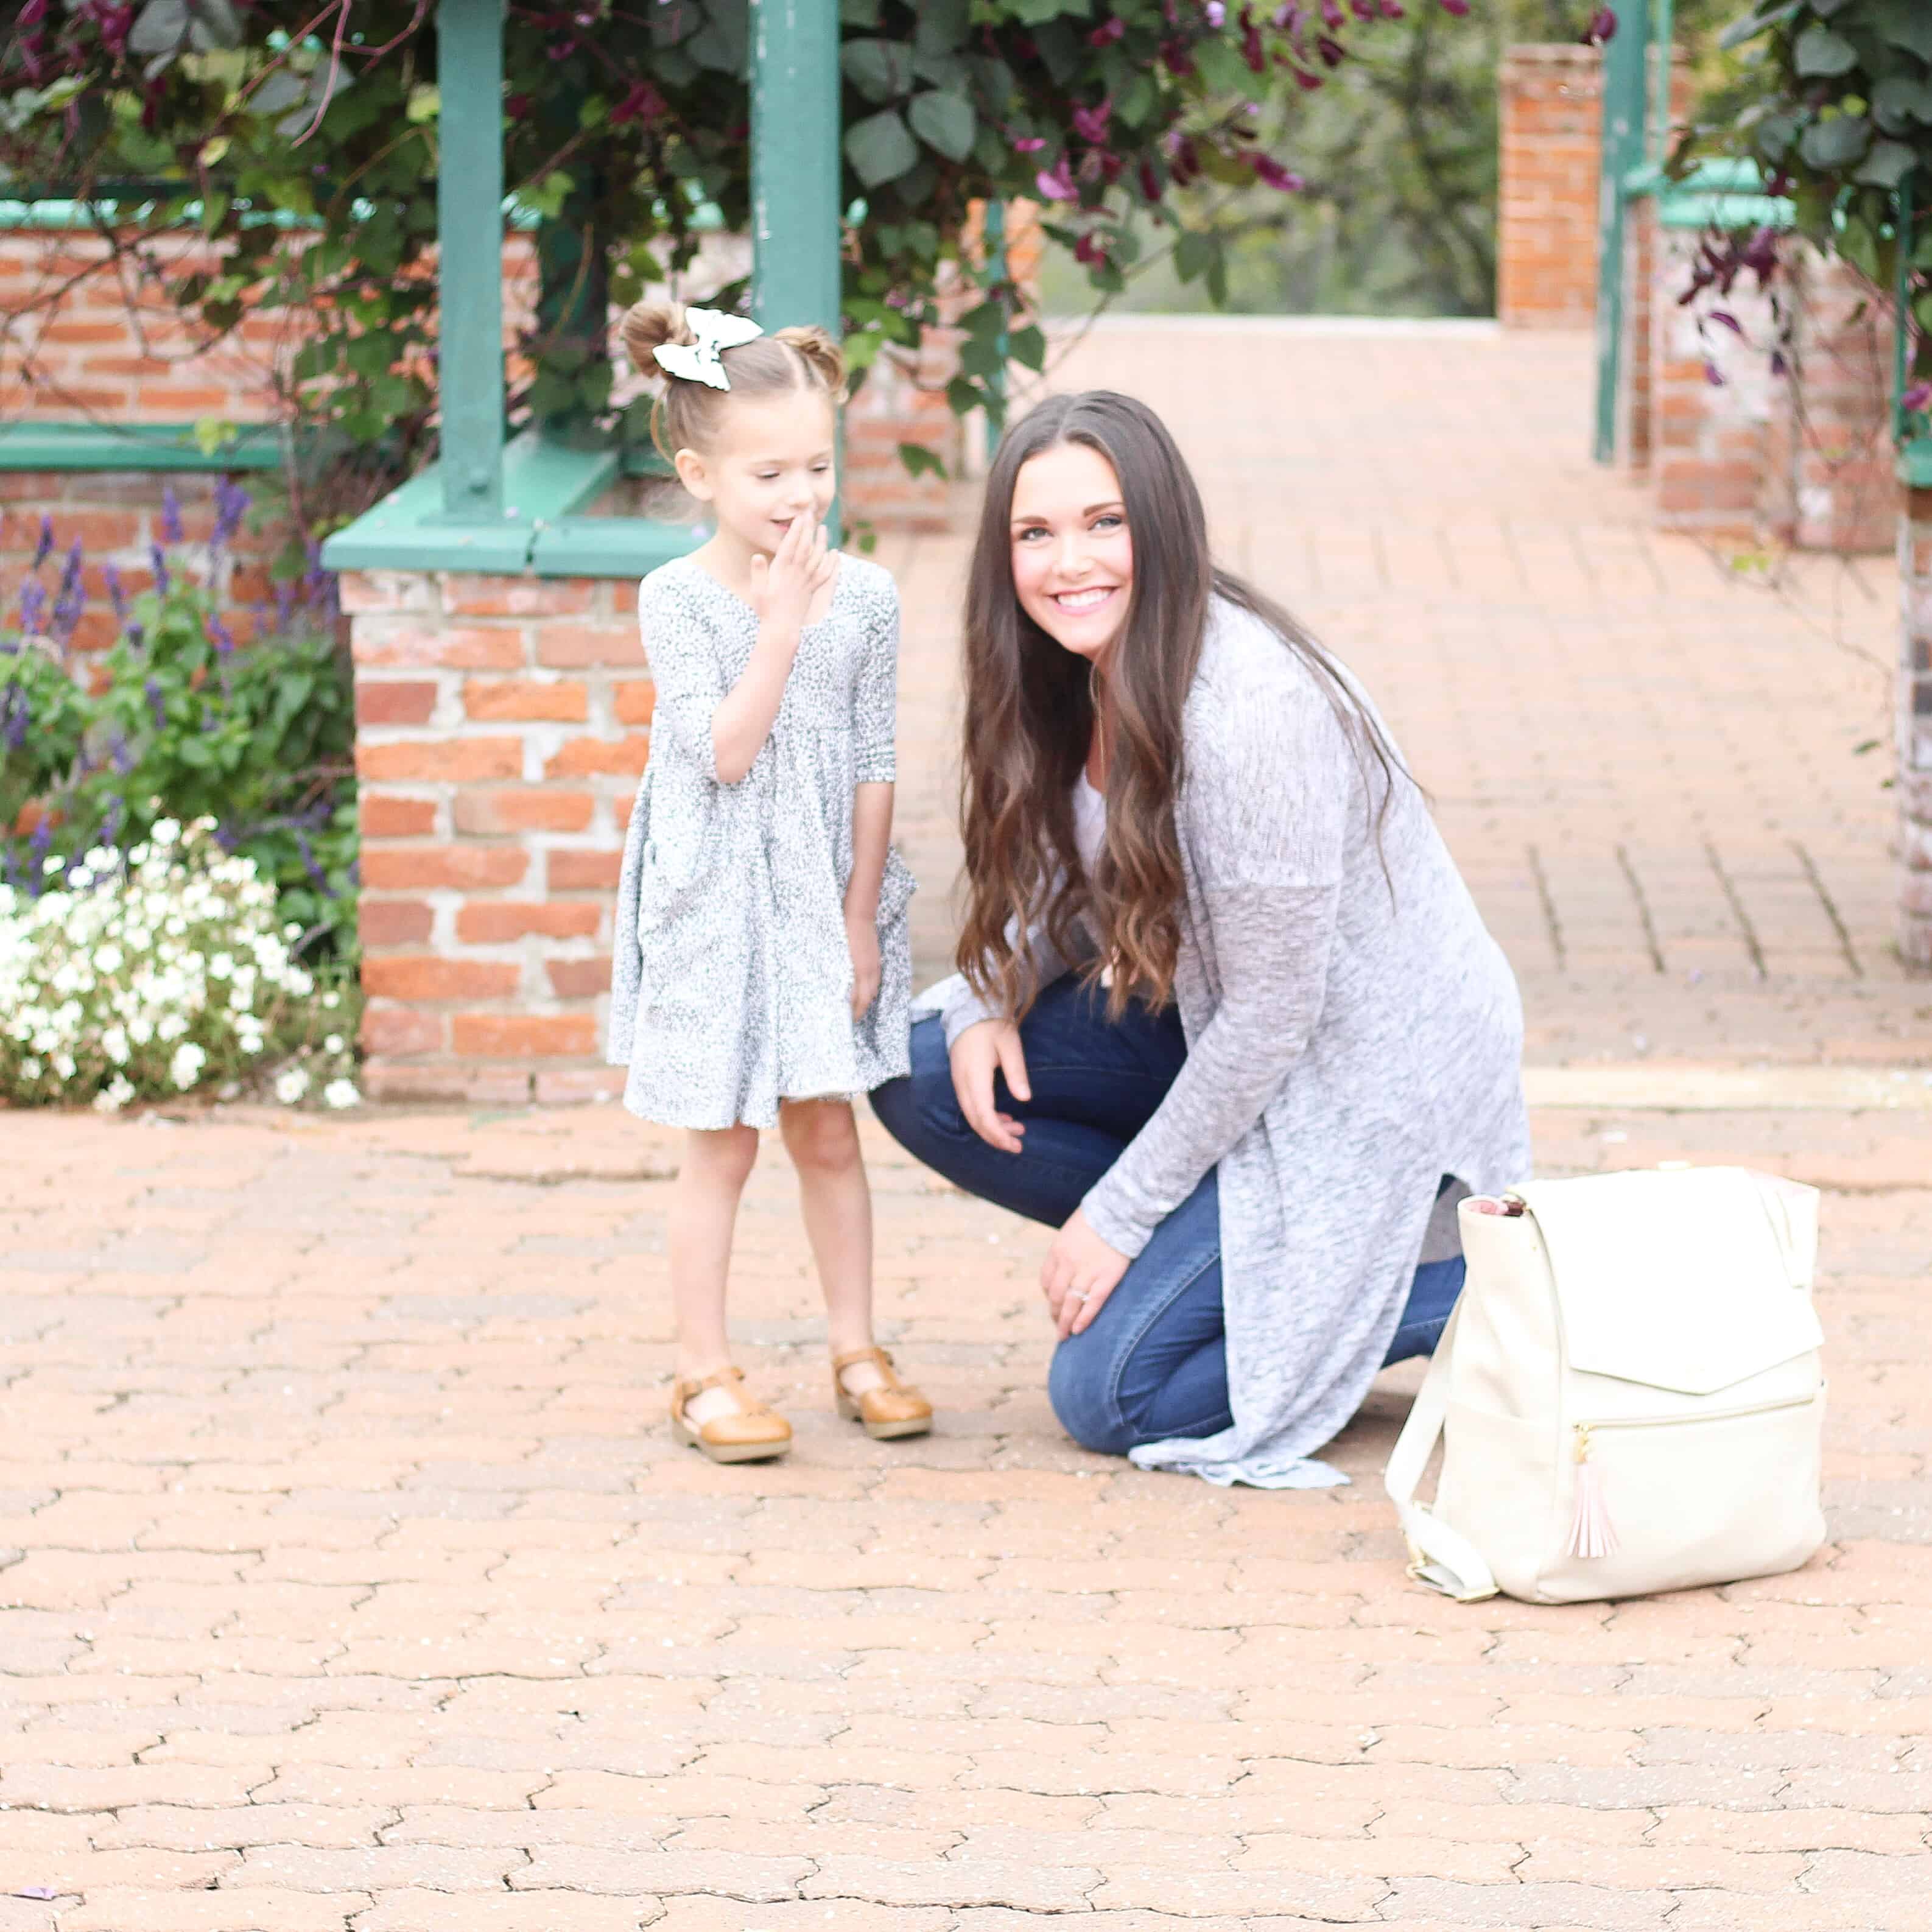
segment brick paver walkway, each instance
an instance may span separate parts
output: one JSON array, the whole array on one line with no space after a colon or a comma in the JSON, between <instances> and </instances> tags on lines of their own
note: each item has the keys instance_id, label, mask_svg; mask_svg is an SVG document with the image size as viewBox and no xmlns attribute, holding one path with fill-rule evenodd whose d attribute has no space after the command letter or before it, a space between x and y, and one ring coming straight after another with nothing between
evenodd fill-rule
<instances>
[{"instance_id":1,"label":"brick paver walkway","mask_svg":"<svg viewBox=\"0 0 1932 1932\"><path fill-rule=\"evenodd\" d=\"M1827 1188L1822 1310L1832 1337L1828 1549L1793 1576L1615 1606L1454 1606L1410 1587L1376 1480L1415 1376L1392 1372L1334 1451L1355 1486L1312 1495L1223 1492L1073 1450L1046 1410L1036 1232L938 1186L874 1136L886 1330L945 1410L930 1439L873 1445L830 1414L813 1290L781 1160L761 1162L746 1210L736 1308L745 1358L794 1417L798 1446L777 1468L717 1470L667 1439L662 1225L671 1144L615 1112L152 1122L1 1119L0 1932L1018 1932L1063 1913L1106 1932L1280 1932L1314 1924L1610 1932L1918 1932L1932 1874L1932 1126L1925 987L1887 964L1880 776L1850 752L1880 711L1825 620L1840 580L1817 566L1774 595L1644 533L1636 499L1576 460L1582 345L1456 337L1205 338L1174 331L1096 337L1074 368L1141 388L1170 411L1208 474L1228 545L1330 634L1382 694L1529 991L1540 1161L1557 1172L1690 1157L1770 1165ZM946 875L946 603L963 553L954 540L890 547L913 607L905 701L908 843L935 888ZM1844 642L1883 649L1883 571L1847 579ZM944 945L939 890L921 915L928 960Z\"/></svg>"}]
</instances>

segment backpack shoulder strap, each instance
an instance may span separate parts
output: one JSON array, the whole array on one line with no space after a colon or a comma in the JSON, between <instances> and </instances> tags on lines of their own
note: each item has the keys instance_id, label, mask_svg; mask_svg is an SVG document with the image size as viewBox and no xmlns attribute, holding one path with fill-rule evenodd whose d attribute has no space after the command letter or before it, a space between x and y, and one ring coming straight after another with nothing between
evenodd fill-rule
<instances>
[{"instance_id":1,"label":"backpack shoulder strap","mask_svg":"<svg viewBox=\"0 0 1932 1932\"><path fill-rule=\"evenodd\" d=\"M1399 1514L1410 1553L1409 1576L1462 1602L1480 1600L1498 1594L1498 1586L1486 1561L1470 1541L1415 1500L1416 1491L1442 1432L1446 1414L1449 1363L1461 1311L1460 1303L1444 1328L1426 1378L1388 1463L1384 1486Z\"/></svg>"}]
</instances>

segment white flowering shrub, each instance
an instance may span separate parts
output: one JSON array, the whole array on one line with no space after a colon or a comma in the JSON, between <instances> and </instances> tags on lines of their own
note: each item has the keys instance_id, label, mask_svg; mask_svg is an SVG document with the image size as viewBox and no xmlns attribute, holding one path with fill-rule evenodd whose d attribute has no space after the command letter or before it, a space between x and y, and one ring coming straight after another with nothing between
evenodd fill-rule
<instances>
[{"instance_id":1,"label":"white flowering shrub","mask_svg":"<svg viewBox=\"0 0 1932 1932\"><path fill-rule=\"evenodd\" d=\"M98 848L35 898L0 885L0 1103L92 1103L103 1112L209 1088L224 1098L264 1088L289 1106L313 1097L333 1108L356 1105L348 1012L340 990L321 986L290 953L298 928L277 922L275 884L260 877L252 860L224 853L205 818L186 830L164 820L125 855Z\"/></svg>"}]
</instances>

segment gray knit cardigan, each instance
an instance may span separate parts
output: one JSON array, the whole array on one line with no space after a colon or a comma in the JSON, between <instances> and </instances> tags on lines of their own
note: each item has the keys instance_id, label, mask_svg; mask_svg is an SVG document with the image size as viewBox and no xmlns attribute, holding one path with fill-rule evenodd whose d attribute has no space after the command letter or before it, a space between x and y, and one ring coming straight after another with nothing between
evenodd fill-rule
<instances>
[{"instance_id":1,"label":"gray knit cardigan","mask_svg":"<svg viewBox=\"0 0 1932 1932\"><path fill-rule=\"evenodd\" d=\"M1304 1462L1354 1415L1386 1354L1424 1246L1441 1177L1491 1193L1528 1177L1531 1156L1521 1078L1522 1016L1517 988L1412 782L1398 778L1378 842L1367 801L1378 796L1316 678L1259 619L1217 598L1184 717L1184 782L1176 811L1186 887L1176 991L1189 1055L1162 1104L1083 1203L1094 1230L1130 1257L1217 1164L1232 1426L1216 1436L1136 1450L1135 1460L1227 1481L1319 1481L1322 1466ZM948 1042L987 1012L957 977L930 990L918 1010L943 1012ZM1068 970L1036 937L1033 948L1043 980Z\"/></svg>"}]
</instances>

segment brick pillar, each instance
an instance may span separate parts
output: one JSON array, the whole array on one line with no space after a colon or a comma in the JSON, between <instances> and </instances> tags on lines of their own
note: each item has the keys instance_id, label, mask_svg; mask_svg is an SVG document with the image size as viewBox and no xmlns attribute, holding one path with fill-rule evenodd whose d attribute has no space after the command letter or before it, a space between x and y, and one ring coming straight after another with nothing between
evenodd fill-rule
<instances>
[{"instance_id":1,"label":"brick pillar","mask_svg":"<svg viewBox=\"0 0 1932 1932\"><path fill-rule=\"evenodd\" d=\"M1892 331L1888 303L1842 260L1807 249L1791 250L1798 322L1789 386L1785 460L1774 482L1781 502L1772 523L1778 536L1798 549L1880 554L1893 547L1901 507L1891 434Z\"/></svg>"},{"instance_id":2,"label":"brick pillar","mask_svg":"<svg viewBox=\"0 0 1932 1932\"><path fill-rule=\"evenodd\" d=\"M1649 333L1650 470L1654 483L1656 526L1714 539L1755 542L1766 518L1770 450L1783 386L1771 374L1770 352L1778 327L1768 300L1741 280L1726 305L1744 331L1742 338L1719 324L1699 330L1696 314L1676 300L1688 284L1700 237L1695 231L1659 227L1654 231L1652 317Z\"/></svg>"},{"instance_id":3,"label":"brick pillar","mask_svg":"<svg viewBox=\"0 0 1932 1932\"><path fill-rule=\"evenodd\" d=\"M1513 46L1506 51L1499 75L1500 181L1498 219L1497 315L1507 327L1587 328L1593 319L1596 295L1600 179L1600 56L1594 49L1560 45Z\"/></svg>"},{"instance_id":4,"label":"brick pillar","mask_svg":"<svg viewBox=\"0 0 1932 1932\"><path fill-rule=\"evenodd\" d=\"M638 639L632 581L507 578L452 573L366 572L342 578L356 667L362 809L364 1084L376 1096L508 1103L584 1100L618 1091L621 1074L601 1064L614 896L628 809L646 758L653 689Z\"/></svg>"},{"instance_id":5,"label":"brick pillar","mask_svg":"<svg viewBox=\"0 0 1932 1932\"><path fill-rule=\"evenodd\" d=\"M1898 538L1904 616L1898 740L1898 787L1900 801L1899 944L1904 957L1918 966L1932 968L1932 488L1906 492Z\"/></svg>"}]
</instances>

